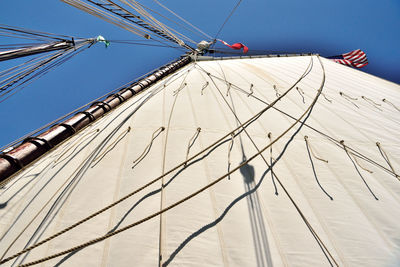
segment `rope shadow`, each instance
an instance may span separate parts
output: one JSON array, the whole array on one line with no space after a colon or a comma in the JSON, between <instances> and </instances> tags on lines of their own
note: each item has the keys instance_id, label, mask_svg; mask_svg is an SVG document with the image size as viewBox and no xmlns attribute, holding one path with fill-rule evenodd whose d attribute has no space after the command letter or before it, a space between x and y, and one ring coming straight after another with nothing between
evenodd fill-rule
<instances>
[{"instance_id":1,"label":"rope shadow","mask_svg":"<svg viewBox=\"0 0 400 267\"><path fill-rule=\"evenodd\" d=\"M131 168L133 169L146 157L150 151L152 147L152 145L154 141L162 132L161 130L157 135L153 137L150 143L143 154L137 159L139 160L136 160L134 165Z\"/></svg>"},{"instance_id":2,"label":"rope shadow","mask_svg":"<svg viewBox=\"0 0 400 267\"><path fill-rule=\"evenodd\" d=\"M97 163L95 163L90 167L93 168L108 154L108 153L114 149L117 145L129 132L130 131L128 131L124 133L122 137L121 135L120 139L114 143L112 147L111 147L105 152L104 153L96 162Z\"/></svg>"}]
</instances>

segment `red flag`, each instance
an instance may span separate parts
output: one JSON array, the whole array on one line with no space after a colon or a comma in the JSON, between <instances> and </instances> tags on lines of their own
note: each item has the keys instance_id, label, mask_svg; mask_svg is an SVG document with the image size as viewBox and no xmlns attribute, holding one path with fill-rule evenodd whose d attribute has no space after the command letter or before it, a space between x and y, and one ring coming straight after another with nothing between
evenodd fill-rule
<instances>
[{"instance_id":1,"label":"red flag","mask_svg":"<svg viewBox=\"0 0 400 267\"><path fill-rule=\"evenodd\" d=\"M248 47L241 43L235 43L231 45L230 45L224 41L219 39L217 39L225 45L233 49L239 50L239 49L243 48L243 53L247 53L249 49L248 48Z\"/></svg>"}]
</instances>

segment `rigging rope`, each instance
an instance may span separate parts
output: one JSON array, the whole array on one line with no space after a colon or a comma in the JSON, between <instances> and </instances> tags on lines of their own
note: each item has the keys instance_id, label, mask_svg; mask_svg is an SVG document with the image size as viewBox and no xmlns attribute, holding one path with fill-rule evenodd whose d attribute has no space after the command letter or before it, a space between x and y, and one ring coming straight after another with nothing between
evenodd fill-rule
<instances>
[{"instance_id":1,"label":"rigging rope","mask_svg":"<svg viewBox=\"0 0 400 267\"><path fill-rule=\"evenodd\" d=\"M201 95L203 95L203 92L205 88L209 85L209 82L208 81L202 86L201 91Z\"/></svg>"},{"instance_id":2,"label":"rigging rope","mask_svg":"<svg viewBox=\"0 0 400 267\"><path fill-rule=\"evenodd\" d=\"M58 189L48 200L45 204L36 214L32 219L26 226L13 241L9 246L0 259L0 261L4 258L6 254L11 247L24 232L29 226L39 215L44 209L52 200L56 195L67 183L73 177L75 173L79 173L84 166L85 162L89 162L89 160L101 147L104 141L104 139L99 146L91 153L87 156L85 160L77 167L71 175ZM138 108L145 103L148 99L154 95L152 91L146 99L144 96L140 98L139 99L138 101L142 101L142 99L144 99L142 103L140 103ZM164 84L164 88L167 83L174 75L172 75ZM123 122L117 127L118 129L117 130L125 123ZM92 139L92 140L98 136L98 135L101 131ZM147 76L148 73L143 75L143 76ZM109 112L106 116L110 116ZM153 90L157 92L158 89ZM129 117L133 114L132 112L132 114L127 117ZM6 179L9 180L10 178ZM139 79L142 77L138 78Z\"/></svg>"},{"instance_id":3,"label":"rigging rope","mask_svg":"<svg viewBox=\"0 0 400 267\"><path fill-rule=\"evenodd\" d=\"M228 172L230 171L231 161L231 157L230 157L232 149L233 149L234 141L235 134L233 132L231 135L231 140L229 145L228 154ZM228 177L228 180L230 180L230 174Z\"/></svg>"},{"instance_id":4,"label":"rigging rope","mask_svg":"<svg viewBox=\"0 0 400 267\"><path fill-rule=\"evenodd\" d=\"M16 145L28 137L39 133L50 127L50 126L55 124L69 117L79 111L82 110L87 107L100 100L101 99L103 99L109 95L114 93L118 91L125 90L126 88L134 86L138 81L144 77L145 77L152 73L156 72L159 68L156 68L144 74L139 77L132 80L113 90L103 95L84 105L79 107L65 115L56 119L56 120L52 121L38 129L31 132L12 142L0 148L0 151L2 151L6 148L8 148ZM9 178L1 182L0 183L0 187L4 185L8 181L12 178L10 176ZM173 62L175 60L173 60L169 62L168 61L167 65Z\"/></svg>"},{"instance_id":5,"label":"rigging rope","mask_svg":"<svg viewBox=\"0 0 400 267\"><path fill-rule=\"evenodd\" d=\"M298 87L296 87L296 89L302 98L302 102L305 103L304 92L303 90Z\"/></svg>"},{"instance_id":6,"label":"rigging rope","mask_svg":"<svg viewBox=\"0 0 400 267\"><path fill-rule=\"evenodd\" d=\"M280 94L276 86L277 85L273 85L273 89L275 90L276 97L280 97Z\"/></svg>"},{"instance_id":7,"label":"rigging rope","mask_svg":"<svg viewBox=\"0 0 400 267\"><path fill-rule=\"evenodd\" d=\"M37 31L29 29L13 26L2 24L0 24L0 33L6 33L8 38L9 37L25 39L31 40L31 39L43 41L49 42L47 41L52 40L64 41L67 39L71 40L74 38L71 36L54 34L45 32Z\"/></svg>"},{"instance_id":8,"label":"rigging rope","mask_svg":"<svg viewBox=\"0 0 400 267\"><path fill-rule=\"evenodd\" d=\"M278 195L278 192L277 187L275 182L274 173L273 168L272 170L274 163L273 165L273 161L275 161L275 159L273 159L272 148L272 144L270 147L270 161L271 175L271 179L274 187L275 195ZM270 143L272 142L272 134L270 131L267 136L268 136Z\"/></svg>"},{"instance_id":9,"label":"rigging rope","mask_svg":"<svg viewBox=\"0 0 400 267\"><path fill-rule=\"evenodd\" d=\"M199 126L196 130L195 134L191 137L188 143L188 145L186 155L186 162L187 162L189 155L190 150L192 146L193 146L201 131L201 129Z\"/></svg>"},{"instance_id":10,"label":"rigging rope","mask_svg":"<svg viewBox=\"0 0 400 267\"><path fill-rule=\"evenodd\" d=\"M33 245L28 247L16 254L11 256L4 259L5 254L1 257L0 265L27 252L73 229L83 223L91 219L113 207L124 201L160 180L164 177L184 166L186 162L182 162L146 184L139 188L126 195L100 210L60 231L45 239ZM302 76L281 96L269 104L259 112L242 124L216 141L194 155L187 160L188 163L202 154L207 151L211 149L218 144L224 141L226 138L240 129L247 126L251 124L263 114L271 108L282 98L300 82L304 77ZM236 170L232 171L227 174L229 175ZM271 146L276 140L270 143ZM294 126L297 122L293 124ZM36 216L40 215L38 213ZM306 74L307 68L305 72ZM50 198L48 202L50 202Z\"/></svg>"},{"instance_id":11,"label":"rigging rope","mask_svg":"<svg viewBox=\"0 0 400 267\"><path fill-rule=\"evenodd\" d=\"M108 153L109 148L110 148L115 144L119 142L121 137L125 135L130 132L131 128L129 125L128 127L125 131L121 132L119 136L104 149L103 152L98 154L92 161L92 163L103 157L104 155Z\"/></svg>"},{"instance_id":12,"label":"rigging rope","mask_svg":"<svg viewBox=\"0 0 400 267\"><path fill-rule=\"evenodd\" d=\"M362 98L363 99L379 110L381 111L383 110L378 107L379 106L381 106L381 104L375 102L371 99L364 96L361 96Z\"/></svg>"},{"instance_id":13,"label":"rigging rope","mask_svg":"<svg viewBox=\"0 0 400 267\"><path fill-rule=\"evenodd\" d=\"M357 172L366 186L369 191L375 199L375 200L379 200L373 192L364 178L361 174L357 167L357 166L355 162L351 156L352 155L349 155L352 153L347 150L347 146L345 145L343 140L341 140L340 143L343 147L346 153L353 164ZM355 157L354 158L355 160Z\"/></svg>"},{"instance_id":14,"label":"rigging rope","mask_svg":"<svg viewBox=\"0 0 400 267\"><path fill-rule=\"evenodd\" d=\"M395 177L400 180L398 175L391 170L385 167L358 151L346 145L346 148L350 151L351 151L353 156L360 158L368 162L385 171L389 174ZM340 141L323 132L305 123L304 125L308 128L327 138L334 143L339 145L342 149L342 144L341 146ZM295 117L282 110L278 108L273 105L272 108L293 120L295 120ZM232 83L231 82L232 87L236 90L240 91L244 94L248 95L248 92L244 89ZM273 102L269 103L263 100L256 96L252 95L250 96L253 97L253 98L267 105L269 105L273 103L278 100L274 100ZM212 76L215 78L225 82L224 80L216 76ZM385 99L383 99L384 102L388 102L391 104L390 102Z\"/></svg>"},{"instance_id":15,"label":"rigging rope","mask_svg":"<svg viewBox=\"0 0 400 267\"><path fill-rule=\"evenodd\" d=\"M154 131L151 137L150 143L146 146L144 150L140 156L132 162L134 165L133 164L132 169L139 163L150 150L152 146L154 140L159 134L165 130L165 127L162 126L155 131Z\"/></svg>"},{"instance_id":16,"label":"rigging rope","mask_svg":"<svg viewBox=\"0 0 400 267\"><path fill-rule=\"evenodd\" d=\"M331 103L332 103L332 100L328 99L324 93L322 93L322 94L325 99L326 100Z\"/></svg>"},{"instance_id":17,"label":"rigging rope","mask_svg":"<svg viewBox=\"0 0 400 267\"><path fill-rule=\"evenodd\" d=\"M193 51L195 50L186 44L169 30L169 27L157 20L139 4L133 0L119 0L123 3L140 14L142 16L138 16L134 14L114 1L108 0L61 0L64 2L97 17L117 26L129 31L146 39L158 40L151 37L151 33L155 33L157 38L175 43L189 50ZM180 32L179 35L184 36ZM190 38L185 37L186 39Z\"/></svg>"},{"instance_id":18,"label":"rigging rope","mask_svg":"<svg viewBox=\"0 0 400 267\"><path fill-rule=\"evenodd\" d=\"M247 95L248 97L254 93L253 88L254 85L251 83L250 86L250 90L249 88L250 93Z\"/></svg>"},{"instance_id":19,"label":"rigging rope","mask_svg":"<svg viewBox=\"0 0 400 267\"><path fill-rule=\"evenodd\" d=\"M400 111L400 109L388 100L386 99L382 99L382 101L391 105L398 111Z\"/></svg>"},{"instance_id":20,"label":"rigging rope","mask_svg":"<svg viewBox=\"0 0 400 267\"><path fill-rule=\"evenodd\" d=\"M320 183L316 173L314 164L311 156L310 151L313 153L311 149L311 147L308 140L308 136L304 136L305 141L308 154L311 164L314 176L316 180L318 185L323 192L331 199L329 200L333 200L333 197L324 189ZM328 161L321 159L317 157L316 158L318 159L327 163L328 163ZM313 156L315 157L314 153Z\"/></svg>"},{"instance_id":21,"label":"rigging rope","mask_svg":"<svg viewBox=\"0 0 400 267\"><path fill-rule=\"evenodd\" d=\"M309 143L308 136L305 136L304 138L307 145L307 149L308 147L309 149L311 152L311 153L314 157L315 158L326 163L328 163L328 160L326 160L320 157L316 156L316 155L313 150L311 144Z\"/></svg>"},{"instance_id":22,"label":"rigging rope","mask_svg":"<svg viewBox=\"0 0 400 267\"><path fill-rule=\"evenodd\" d=\"M20 67L8 69L9 70L4 71L2 75L4 79L0 81L0 102L1 103L20 91L33 81L41 77L56 67L62 64L76 55L84 51L96 42L94 39L87 39L78 42L75 46L69 47L63 50L55 52L41 57L26 62L27 64L21 64ZM18 72L14 74L17 70Z\"/></svg>"},{"instance_id":23,"label":"rigging rope","mask_svg":"<svg viewBox=\"0 0 400 267\"><path fill-rule=\"evenodd\" d=\"M358 100L358 98L354 98L340 91L339 94L343 97L349 102L353 104L355 107L359 108L359 106L352 101L350 100Z\"/></svg>"},{"instance_id":24,"label":"rigging rope","mask_svg":"<svg viewBox=\"0 0 400 267\"><path fill-rule=\"evenodd\" d=\"M213 39L214 40L212 41L216 41L220 33L225 25L236 10L242 1L243 0L239 0L228 16L225 20L223 24L221 26ZM211 45L210 50L215 44L215 42Z\"/></svg>"},{"instance_id":25,"label":"rigging rope","mask_svg":"<svg viewBox=\"0 0 400 267\"><path fill-rule=\"evenodd\" d=\"M140 6L158 15L167 20L172 22L177 25L184 28L189 31L197 35L202 38L202 35L195 31L191 29L186 26L179 23L169 18L154 10L147 7L142 4L138 3Z\"/></svg>"},{"instance_id":26,"label":"rigging rope","mask_svg":"<svg viewBox=\"0 0 400 267\"><path fill-rule=\"evenodd\" d=\"M380 168L385 171L389 174L393 176L398 177L398 175L391 170L383 166L377 162L366 156L360 152L346 145L347 149L351 151L353 155L366 161ZM338 140L323 132L307 124L303 124L310 129L327 138L334 143L338 145L342 148L340 144L340 140ZM280 109L274 106L272 108L293 120L295 120L295 117ZM232 84L234 89L247 95L247 91L234 84ZM252 95L253 98L267 105L271 104L263 100L256 96ZM215 78L219 79L221 78L216 77ZM323 94L322 92L321 95Z\"/></svg>"},{"instance_id":27,"label":"rigging rope","mask_svg":"<svg viewBox=\"0 0 400 267\"><path fill-rule=\"evenodd\" d=\"M307 219L302 212L285 187L279 178L274 174L277 180L294 206L316 240L322 251L325 256L332 267L331 260L338 266L335 260L323 242L315 231L309 223ZM198 67L209 76L215 87L224 101L232 112L238 122L242 125L234 110L229 104L223 96L222 92L219 89L215 82L211 77L212 75L200 66ZM319 96L325 83L325 69L322 62L318 56L323 72L323 78L317 95L313 102L315 104ZM310 63L306 70L296 84L283 94L284 95L290 91L297 83L310 73L311 69L313 65L313 58L311 57ZM260 150L245 128L241 127L257 151L260 152ZM290 140L296 135L302 126L305 121L309 116L311 112L312 108L311 108L309 113L300 127L291 138ZM226 79L225 73L219 63L224 79L219 78L225 82L223 83L229 83ZM271 167L261 153L260 155L269 169ZM276 140L270 143L270 147ZM245 157L243 153L243 161L245 161ZM285 151L287 146L286 146L284 150ZM274 163L278 162L276 160ZM281 135L279 138L283 136Z\"/></svg>"},{"instance_id":28,"label":"rigging rope","mask_svg":"<svg viewBox=\"0 0 400 267\"><path fill-rule=\"evenodd\" d=\"M381 146L382 145L378 142L376 142L376 144L378 148L380 153L391 169L392 171L396 176L396 178L400 180L400 176L396 174L396 173L393 167L387 154L383 149Z\"/></svg>"},{"instance_id":29,"label":"rigging rope","mask_svg":"<svg viewBox=\"0 0 400 267\"><path fill-rule=\"evenodd\" d=\"M201 30L200 29L189 22L174 12L166 7L165 5L161 4L158 0L154 0L154 2L155 2L162 7L181 20L187 24L192 27L204 36L210 39L212 39L212 37Z\"/></svg>"},{"instance_id":30,"label":"rigging rope","mask_svg":"<svg viewBox=\"0 0 400 267\"><path fill-rule=\"evenodd\" d=\"M205 186L182 199L144 218L126 226L113 232L110 232L102 236L68 249L40 259L35 261L20 265L21 266L30 266L44 262L49 260L81 249L104 240L115 235L141 224L170 210L192 198L221 181L228 176L250 162L266 150L266 149L285 135L306 116L306 119L314 106L322 90L325 79L325 76L316 96L311 104L301 116L271 143L260 150L255 154L232 170ZM292 202L296 207L301 216L307 225L320 246L324 248L324 254L328 253L333 262L338 266L336 262L325 245L315 231L311 226L292 198L288 195ZM1 261L0 264L4 263L23 254L44 243L43 241L42 241L16 254ZM245 123L249 122L256 117L262 114L257 113L256 115L251 118ZM63 231L53 236L53 238L63 233ZM241 124L238 128L241 128L245 125ZM329 258L328 259L330 264L332 264ZM166 173L161 176L164 177ZM283 187L286 193L285 188ZM67 228L63 230L69 229Z\"/></svg>"}]
</instances>

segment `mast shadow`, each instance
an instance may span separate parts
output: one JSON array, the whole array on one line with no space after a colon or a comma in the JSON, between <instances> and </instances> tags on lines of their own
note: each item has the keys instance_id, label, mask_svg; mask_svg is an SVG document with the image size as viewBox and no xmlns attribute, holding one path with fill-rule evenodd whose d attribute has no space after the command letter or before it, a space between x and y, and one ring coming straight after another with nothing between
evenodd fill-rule
<instances>
[{"instance_id":1,"label":"mast shadow","mask_svg":"<svg viewBox=\"0 0 400 267\"><path fill-rule=\"evenodd\" d=\"M262 183L266 175L270 171L269 167L263 174L257 184L246 192L241 195L231 202L225 209L220 216L210 223L205 225L187 237L175 250L170 256L163 264L162 267L168 266L182 249L190 242L195 238L206 231L215 226L224 219L224 218L233 207L241 200L246 198L254 193L259 187ZM247 168L245 164L243 171L251 171L253 167L253 183L254 181L254 167L249 164ZM251 176L243 178L247 179L251 179Z\"/></svg>"},{"instance_id":2,"label":"mast shadow","mask_svg":"<svg viewBox=\"0 0 400 267\"><path fill-rule=\"evenodd\" d=\"M254 248L257 262L257 266L273 266L272 261L264 220L259 198L258 193L256 190L258 187L255 182L255 171L253 166L249 164L246 164L240 168L240 173L242 174L244 183L245 191L249 195L246 195L247 204L249 213L249 217L251 225L252 235ZM248 160L244 156L243 161ZM267 175L268 169L267 171L263 176Z\"/></svg>"}]
</instances>

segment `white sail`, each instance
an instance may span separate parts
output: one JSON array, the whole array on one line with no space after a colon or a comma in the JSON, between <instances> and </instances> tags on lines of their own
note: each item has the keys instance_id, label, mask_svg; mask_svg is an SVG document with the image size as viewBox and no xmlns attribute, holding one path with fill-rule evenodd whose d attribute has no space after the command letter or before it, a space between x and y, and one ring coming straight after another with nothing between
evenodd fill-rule
<instances>
[{"instance_id":1,"label":"white sail","mask_svg":"<svg viewBox=\"0 0 400 267\"><path fill-rule=\"evenodd\" d=\"M400 86L317 56L248 58L197 60L165 78L96 121L17 174L0 191L0 250L3 260L63 230L151 182L155 182L89 220L4 264L14 266L44 259L43 266L324 266L398 266L400 262L400 190L399 137L400 127L399 112ZM98 242L48 260L46 258L107 234L118 233ZM280 96L279 101L267 109ZM121 232L116 231L132 226Z\"/></svg>"}]
</instances>

